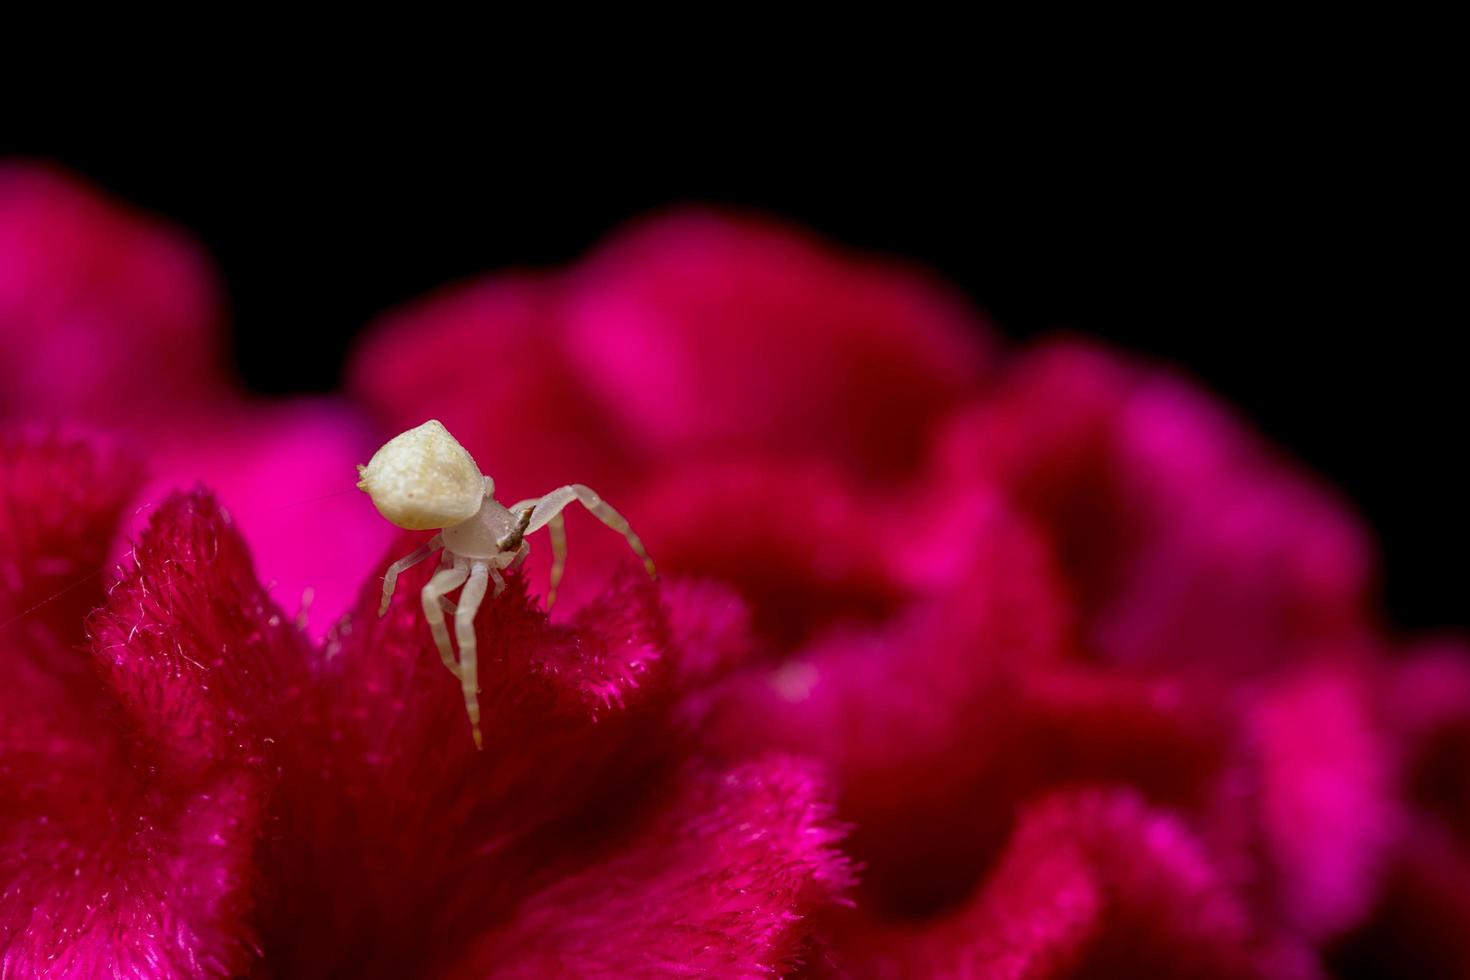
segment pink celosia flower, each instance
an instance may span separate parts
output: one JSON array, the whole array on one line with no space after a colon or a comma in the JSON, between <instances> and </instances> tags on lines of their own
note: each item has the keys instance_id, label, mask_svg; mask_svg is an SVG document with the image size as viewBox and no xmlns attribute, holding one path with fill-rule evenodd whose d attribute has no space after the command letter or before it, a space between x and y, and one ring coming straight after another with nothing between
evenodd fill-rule
<instances>
[{"instance_id":1,"label":"pink celosia flower","mask_svg":"<svg viewBox=\"0 0 1470 980\"><path fill-rule=\"evenodd\" d=\"M700 647L718 638L687 631L692 617L635 576L582 608L568 626L549 625L519 579L478 621L485 650L497 652L483 676L488 751L477 754L466 736L456 687L438 665L413 604L400 604L379 621L371 578L357 612L319 649L296 630L255 580L243 540L208 494L173 497L157 512L132 553L135 565L104 593L94 581L86 598L99 604L82 639L78 621L49 612L7 638L0 747L0 974L228 976L257 970L283 976L402 976L411 973L551 972L637 974L667 967L742 975L784 971L803 958L810 914L841 898L851 872L832 846L838 837L809 766L775 755L727 767L690 754L677 707L701 682ZM0 509L6 575L25 581L62 563L91 563L130 486L84 449L67 445L6 447ZM53 516L56 485L78 487L56 538L31 531L22 515ZM69 526L102 533L66 537Z\"/></svg>"},{"instance_id":2,"label":"pink celosia flower","mask_svg":"<svg viewBox=\"0 0 1470 980\"><path fill-rule=\"evenodd\" d=\"M274 406L228 394L211 364L216 297L187 244L54 175L15 170L0 186L1 253L26 256L0 269L0 340L24 389L43 367L16 338L62 320L114 353L116 386L155 376L154 343L177 342L199 370L132 417L61 387L0 404L12 420L58 420L104 432L105 450L55 438L10 440L0 458L0 681L0 975L637 975L1309 977L1370 971L1459 976L1470 963L1469 655L1454 646L1393 656L1373 604L1371 540L1347 508L1180 377L1076 340L1047 341L1002 361L974 313L919 271L840 250L769 220L718 212L673 213L642 222L567 270L515 274L454 287L383 318L348 367L350 397ZM297 501L339 489L376 440L432 416L447 422L511 500L578 479L605 491L635 522L667 576L655 587L630 568L621 541L573 518L567 604L549 621L532 591L545 576L545 548L479 616L486 753L472 751L456 686L438 664L412 594L430 570L415 569L386 619L374 615L383 557L407 551L363 505L283 518ZM82 578L104 558L144 479L127 447L145 445L155 481L216 484L229 513L201 490L146 511L117 576ZM325 594L311 633L295 627L296 597L312 584Z\"/></svg>"},{"instance_id":3,"label":"pink celosia flower","mask_svg":"<svg viewBox=\"0 0 1470 980\"><path fill-rule=\"evenodd\" d=\"M954 358L959 319L907 308L900 368L863 360L864 330L789 327L846 307L831 282L860 283L872 268L828 254L822 274L786 275L813 246L800 237L772 246L773 228L705 214L646 224L563 277L477 284L383 325L356 365L356 388L397 423L473 406L476 390L442 374L399 384L395 364L449 358L451 346L542 344L545 361L584 383L563 403L550 385L501 410L484 445L552 460L589 434L636 501L644 535L667 568L733 585L751 606L751 649L700 707L700 736L728 756L777 748L822 758L836 780L852 853L866 865L853 926L834 927L827 951L843 972L937 969L924 943L958 941L954 924L981 894L996 909L1014 876L998 863L1034 798L1067 786L1118 786L1168 809L1195 865L1235 916L1215 959L1201 955L1196 974L1310 974L1307 940L1341 935L1364 917L1397 825L1391 742L1379 728L1362 665L1377 645L1369 596L1371 557L1365 534L1342 507L1182 381L1075 342L1046 344L1014 361L988 391L976 361L963 381L933 366ZM875 396L916 371L936 393L969 391L969 406L907 416L908 447L934 446L926 469L914 455L855 452L851 439L883 440L858 412L826 416L848 384L891 412L904 401ZM1113 963L1118 954L1052 952L1027 961L1026 975ZM1251 683L1255 673L1321 657L1343 664L1332 672ZM950 968L961 973L1012 975L982 942L971 960L951 949ZM844 950L851 937L885 935L888 950L868 966ZM552 419L550 456L525 444L540 418ZM1109 892L1125 866L1102 863L1087 872ZM768 329L799 333L794 353L762 339ZM535 319L506 299L534 295ZM729 380L736 388L707 401L703 393ZM887 270L877 280L894 289L904 273ZM920 940L914 917L935 923Z\"/></svg>"}]
</instances>

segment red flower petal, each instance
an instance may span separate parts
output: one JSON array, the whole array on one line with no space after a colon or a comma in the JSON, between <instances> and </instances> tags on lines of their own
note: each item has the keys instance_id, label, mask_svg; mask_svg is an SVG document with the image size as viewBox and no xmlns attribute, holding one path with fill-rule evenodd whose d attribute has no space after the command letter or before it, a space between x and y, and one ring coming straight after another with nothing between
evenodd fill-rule
<instances>
[{"instance_id":1,"label":"red flower petal","mask_svg":"<svg viewBox=\"0 0 1470 980\"><path fill-rule=\"evenodd\" d=\"M1254 702L1248 722L1257 741L1263 828L1274 866L1279 905L1286 919L1306 934L1319 939L1350 928L1367 913L1380 880L1382 866L1401 820L1395 798L1393 749L1374 714L1372 675L1343 668L1318 667L1283 678Z\"/></svg>"},{"instance_id":2,"label":"red flower petal","mask_svg":"<svg viewBox=\"0 0 1470 980\"><path fill-rule=\"evenodd\" d=\"M758 633L786 649L833 622L879 620L898 606L908 591L883 544L884 525L875 505L863 500L828 467L749 461L685 468L655 482L632 509L639 515L639 529L662 569L687 576L720 580L735 587L750 605ZM602 549L619 544L605 538Z\"/></svg>"},{"instance_id":3,"label":"red flower petal","mask_svg":"<svg viewBox=\"0 0 1470 980\"><path fill-rule=\"evenodd\" d=\"M1373 692L1398 740L1397 749L1401 756L1405 813L1397 815L1394 839L1370 915L1331 949L1331 959L1344 976L1402 975L1429 978L1470 976L1470 787L1465 771L1466 750L1470 743L1470 666L1463 643L1436 641L1413 650L1410 658L1392 666L1387 684L1378 683Z\"/></svg>"},{"instance_id":4,"label":"red flower petal","mask_svg":"<svg viewBox=\"0 0 1470 980\"><path fill-rule=\"evenodd\" d=\"M474 750L459 682L441 666L417 597L431 569L427 564L404 575L387 617L377 618L379 583L371 579L352 618L328 642L314 699L302 705L279 738L287 758L275 816L279 838L267 863L278 890L266 910L265 941L279 970L299 974L403 975L458 952L465 940L505 914L536 883L556 874L619 828L644 781L678 750L668 737L671 712L668 630L657 591L638 570L562 625L552 624L526 594L523 575L511 574L505 594L486 600L476 620L484 752ZM406 539L395 552L412 550Z\"/></svg>"},{"instance_id":5,"label":"red flower petal","mask_svg":"<svg viewBox=\"0 0 1470 980\"><path fill-rule=\"evenodd\" d=\"M1458 837L1463 846L1470 848L1470 774L1466 770L1465 760L1470 757L1470 650L1460 643L1440 641L1416 650L1396 673L1388 693L1388 712L1394 730L1402 737L1406 763L1407 797L1426 814L1433 815Z\"/></svg>"},{"instance_id":6,"label":"red flower petal","mask_svg":"<svg viewBox=\"0 0 1470 980\"><path fill-rule=\"evenodd\" d=\"M849 847L865 863L865 898L902 914L919 914L945 903L971 885L1002 840L1012 815L1004 801L1016 799L1025 772L1027 747L1017 739L1018 678L1042 663L1059 660L1065 651L1066 617L1045 552L1026 527L1001 509L991 509L988 521L970 527L972 567L937 596L907 602L883 624L825 625L816 638L775 665L742 672L730 680L704 734L726 752L738 753L771 748L814 755L832 767L841 798L841 816L855 824Z\"/></svg>"},{"instance_id":7,"label":"red flower petal","mask_svg":"<svg viewBox=\"0 0 1470 980\"><path fill-rule=\"evenodd\" d=\"M484 938L458 971L467 976L750 976L786 974L799 959L810 928L807 917L834 904L850 882L850 868L834 846L839 837L813 777L799 764L778 759L743 766L719 776L701 773L683 782L677 797L641 823L632 841L620 850L530 897L505 927Z\"/></svg>"},{"instance_id":8,"label":"red flower petal","mask_svg":"<svg viewBox=\"0 0 1470 980\"><path fill-rule=\"evenodd\" d=\"M109 200L71 176L44 167L0 163L0 415L71 421L84 419L111 424L164 417L185 405L212 401L223 382L221 307L213 272L193 244L176 231Z\"/></svg>"},{"instance_id":9,"label":"red flower petal","mask_svg":"<svg viewBox=\"0 0 1470 980\"><path fill-rule=\"evenodd\" d=\"M275 722L302 696L306 680L307 648L302 635L289 625L256 580L246 545L212 497L203 491L168 499L132 551L137 566L110 590L107 604L88 620L95 653L104 677L140 738L139 751L171 778L186 781L228 760L259 764Z\"/></svg>"},{"instance_id":10,"label":"red flower petal","mask_svg":"<svg viewBox=\"0 0 1470 980\"><path fill-rule=\"evenodd\" d=\"M1317 975L1310 957L1262 931L1238 899L1222 883L1207 854L1181 821L1165 811L1151 809L1127 792L1093 791L1058 796L1032 805L1022 817L1000 863L978 894L946 919L926 927L878 926L854 916L830 953L837 976L1021 978L1080 977L1309 977Z\"/></svg>"},{"instance_id":11,"label":"red flower petal","mask_svg":"<svg viewBox=\"0 0 1470 980\"><path fill-rule=\"evenodd\" d=\"M925 427L975 386L985 369L987 341L974 314L944 286L898 264L844 253L787 226L748 216L688 211L644 223L614 239L574 273L569 311L568 355L618 420L661 453L684 456L738 449L827 455L864 469L893 470L916 462Z\"/></svg>"},{"instance_id":12,"label":"red flower petal","mask_svg":"<svg viewBox=\"0 0 1470 980\"><path fill-rule=\"evenodd\" d=\"M82 640L81 618L102 599L104 561L121 517L140 482L139 466L116 453L102 454L81 443L52 438L25 441L12 437L0 437L0 585L0 640L46 628L53 637L70 644Z\"/></svg>"},{"instance_id":13,"label":"red flower petal","mask_svg":"<svg viewBox=\"0 0 1470 980\"><path fill-rule=\"evenodd\" d=\"M0 816L0 973L9 976L113 977L124 976L224 978L243 974L256 956L250 920L254 888L252 857L258 833L259 786L243 773L224 773L201 782L196 791L154 802L145 794L112 796L94 810Z\"/></svg>"},{"instance_id":14,"label":"red flower petal","mask_svg":"<svg viewBox=\"0 0 1470 980\"><path fill-rule=\"evenodd\" d=\"M103 559L128 498L137 485L137 468L116 454L102 455L85 445L52 438L33 442L8 439L0 441L0 574L7 584L0 592L0 789L0 815L65 811L68 804L82 800L91 810L116 782L117 748L105 716L110 704L81 645L84 641L83 613L103 600L106 575Z\"/></svg>"},{"instance_id":15,"label":"red flower petal","mask_svg":"<svg viewBox=\"0 0 1470 980\"><path fill-rule=\"evenodd\" d=\"M1365 531L1334 497L1271 455L1224 412L1187 386L1162 373L1140 370L1078 344L1051 344L1021 359L996 395L956 420L940 444L941 467L954 479L999 482L1052 532L1087 620L1089 638L1101 654L1116 662L1203 666L1238 671L1282 662L1302 652L1355 643L1366 628L1366 599L1373 566Z\"/></svg>"},{"instance_id":16,"label":"red flower petal","mask_svg":"<svg viewBox=\"0 0 1470 980\"><path fill-rule=\"evenodd\" d=\"M108 684L86 690L80 679L64 688L36 669L20 671L21 689L5 685L0 714L23 719L0 743L0 771L23 788L0 808L0 959L6 974L233 976L244 972L256 955L251 913L256 893L255 855L266 788L267 704L286 708L292 701L291 673L305 664L297 636L283 626L254 580L242 545L208 496L176 497L161 509L136 549L137 567L115 585L91 622L96 657Z\"/></svg>"},{"instance_id":17,"label":"red flower petal","mask_svg":"<svg viewBox=\"0 0 1470 980\"><path fill-rule=\"evenodd\" d=\"M1407 829L1402 847L1392 858L1371 917L1332 949L1330 961L1344 977L1402 976L1425 980L1458 980L1470 974L1470 854L1433 821L1416 822Z\"/></svg>"}]
</instances>

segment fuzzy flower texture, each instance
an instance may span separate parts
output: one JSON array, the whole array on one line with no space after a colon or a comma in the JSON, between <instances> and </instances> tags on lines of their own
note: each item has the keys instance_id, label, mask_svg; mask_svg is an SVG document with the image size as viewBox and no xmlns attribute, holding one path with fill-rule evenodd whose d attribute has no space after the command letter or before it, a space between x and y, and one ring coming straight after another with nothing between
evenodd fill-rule
<instances>
[{"instance_id":1,"label":"fuzzy flower texture","mask_svg":"<svg viewBox=\"0 0 1470 980\"><path fill-rule=\"evenodd\" d=\"M49 167L10 163L0 178L0 977L1197 977L1470 977L1470 655L1453 641L1392 637L1378 614L1372 538L1345 504L1179 375L1072 337L1004 350L976 311L921 269L846 251L763 217L699 210L662 214L625 228L572 267L456 283L371 325L331 397L253 398L230 376L216 274L188 237ZM431 569L409 572L386 618L376 608L384 568L426 536L396 533L353 488L355 468L387 437L440 418L513 500L585 481L631 518L665 575L650 584L615 534L573 513L565 600L547 617L545 542L477 619L486 750L474 751L457 682L441 667L415 594Z\"/></svg>"}]
</instances>

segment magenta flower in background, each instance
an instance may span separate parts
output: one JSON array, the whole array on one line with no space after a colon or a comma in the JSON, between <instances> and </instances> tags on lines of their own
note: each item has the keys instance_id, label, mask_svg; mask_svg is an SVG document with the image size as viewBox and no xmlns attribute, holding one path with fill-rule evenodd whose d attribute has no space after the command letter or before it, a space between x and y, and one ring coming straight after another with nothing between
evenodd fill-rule
<instances>
[{"instance_id":1,"label":"magenta flower in background","mask_svg":"<svg viewBox=\"0 0 1470 980\"><path fill-rule=\"evenodd\" d=\"M220 299L207 264L188 240L53 170L0 168L0 785L0 976L731 976L1178 977L1461 976L1470 971L1470 659L1457 644L1400 641L1378 621L1371 537L1345 505L1181 377L1072 337L1004 353L983 321L923 271L847 253L770 220L711 210L646 218L568 269L460 284L386 316L363 337L341 396L268 402L239 393L221 360ZM512 499L583 480L618 502L658 558L664 581L648 584L617 538L573 517L566 607L544 614L545 549L478 618L486 751L474 752L456 684L441 668L413 594L429 570L410 572L387 618L375 616L381 571L415 542L392 532L351 488L354 469L388 435L439 417Z\"/></svg>"},{"instance_id":2,"label":"magenta flower in background","mask_svg":"<svg viewBox=\"0 0 1470 980\"><path fill-rule=\"evenodd\" d=\"M343 490L340 473L367 458L378 443L377 434L356 409L337 398L300 398L266 401L245 395L224 360L223 299L209 263L192 241L148 216L137 215L64 174L42 168L0 163L0 421L10 428L75 433L147 461L148 481L130 501L128 533L136 534L170 489L202 482L217 491L248 533L251 549L282 602L294 613L311 589L309 624L316 637L349 605L358 585L356 571L377 559L391 533L367 501L344 495L326 508L317 499Z\"/></svg>"}]
</instances>

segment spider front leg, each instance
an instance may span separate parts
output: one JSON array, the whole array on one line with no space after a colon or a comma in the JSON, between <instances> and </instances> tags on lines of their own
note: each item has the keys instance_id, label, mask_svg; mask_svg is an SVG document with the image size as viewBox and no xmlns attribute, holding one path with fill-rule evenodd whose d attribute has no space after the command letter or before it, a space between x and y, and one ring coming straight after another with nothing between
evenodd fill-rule
<instances>
[{"instance_id":1,"label":"spider front leg","mask_svg":"<svg viewBox=\"0 0 1470 980\"><path fill-rule=\"evenodd\" d=\"M472 734L477 751L483 748L480 726L480 711L478 702L477 643L474 626L474 620L487 590L490 567L485 560L474 561L455 613L456 635L459 648L459 673L466 710L472 727ZM497 570L496 579L500 578Z\"/></svg>"},{"instance_id":2,"label":"spider front leg","mask_svg":"<svg viewBox=\"0 0 1470 980\"><path fill-rule=\"evenodd\" d=\"M563 576L566 560L566 537L564 516L558 512L548 523L548 530L550 537L552 553L552 564L550 572L550 584L545 606L548 614L553 607L556 600L559 584Z\"/></svg>"},{"instance_id":3,"label":"spider front leg","mask_svg":"<svg viewBox=\"0 0 1470 980\"><path fill-rule=\"evenodd\" d=\"M444 594L457 588L470 576L470 566L468 561L456 558L452 566L439 569L421 591L423 610L445 667L457 677L461 676L460 665L456 662L444 618L444 610L440 603ZM463 605L463 598L456 612L456 620Z\"/></svg>"},{"instance_id":4,"label":"spider front leg","mask_svg":"<svg viewBox=\"0 0 1470 980\"><path fill-rule=\"evenodd\" d=\"M642 561L651 579L658 581L657 570L640 539L623 517L590 488L584 485L569 485L554 490L540 498L534 498L519 502L510 509L515 512L531 506L532 512L525 533L529 534L560 519L562 511L573 501L578 501L591 513L606 525L624 536L630 548ZM552 588L547 604L550 608L565 560L565 539L563 530L554 525L551 529L553 548Z\"/></svg>"},{"instance_id":5,"label":"spider front leg","mask_svg":"<svg viewBox=\"0 0 1470 980\"><path fill-rule=\"evenodd\" d=\"M563 577L566 561L567 548L564 516L558 512L550 518L546 525L549 531L552 556L549 587L545 602L545 610L548 614L554 606L557 597L559 584ZM516 504L512 510L520 510L523 515L529 514L540 498L534 498ZM523 541L521 550L511 568L517 568L524 560L528 552L528 547Z\"/></svg>"},{"instance_id":6,"label":"spider front leg","mask_svg":"<svg viewBox=\"0 0 1470 980\"><path fill-rule=\"evenodd\" d=\"M441 535L436 534L412 553L392 563L385 574L379 614L380 618L386 614L396 587L396 582L399 575L430 557L443 546Z\"/></svg>"}]
</instances>

